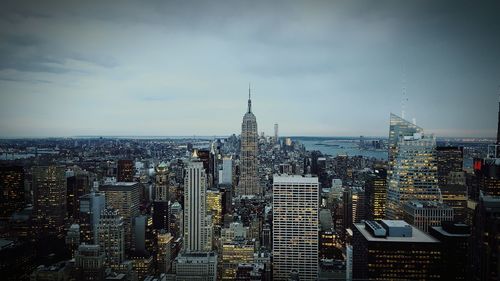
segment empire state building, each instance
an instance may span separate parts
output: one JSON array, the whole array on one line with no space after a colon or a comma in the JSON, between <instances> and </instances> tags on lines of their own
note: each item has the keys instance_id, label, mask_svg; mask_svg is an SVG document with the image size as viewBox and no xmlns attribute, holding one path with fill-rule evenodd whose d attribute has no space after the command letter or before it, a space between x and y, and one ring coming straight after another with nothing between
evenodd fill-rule
<instances>
[{"instance_id":1,"label":"empire state building","mask_svg":"<svg viewBox=\"0 0 500 281\"><path fill-rule=\"evenodd\" d=\"M255 115L251 112L251 104L250 87L249 90L248 109L243 118L242 126L240 160L241 158L240 167L240 178L238 187L236 189L236 196L243 196L247 197L256 196L260 196L262 193L259 182L258 171L258 161L257 157L258 149L258 138L257 123Z\"/></svg>"}]
</instances>

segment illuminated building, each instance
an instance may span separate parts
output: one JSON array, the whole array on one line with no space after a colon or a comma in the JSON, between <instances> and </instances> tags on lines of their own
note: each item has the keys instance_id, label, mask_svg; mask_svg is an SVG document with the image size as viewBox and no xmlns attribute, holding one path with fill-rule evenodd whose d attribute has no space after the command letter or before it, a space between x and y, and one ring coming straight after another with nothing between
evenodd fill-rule
<instances>
[{"instance_id":1,"label":"illuminated building","mask_svg":"<svg viewBox=\"0 0 500 281\"><path fill-rule=\"evenodd\" d=\"M400 139L397 145L397 152L395 156L393 170L389 180L388 187L386 211L386 217L390 219L398 219L402 218L403 204L409 200L430 201L441 201L442 199L438 185L435 155L436 139L432 136L424 136L421 134L416 134L412 136L406 136Z\"/></svg>"},{"instance_id":2,"label":"illuminated building","mask_svg":"<svg viewBox=\"0 0 500 281\"><path fill-rule=\"evenodd\" d=\"M499 233L500 225L500 196L481 195L477 206L475 210L474 221L472 229L472 235L470 247L472 251L471 261L472 265L472 274L468 280L498 280L500 277L500 256L499 252L500 246L500 237Z\"/></svg>"},{"instance_id":3,"label":"illuminated building","mask_svg":"<svg viewBox=\"0 0 500 281\"><path fill-rule=\"evenodd\" d=\"M500 158L487 158L476 162L475 174L479 181L479 188L481 192L485 195L500 196L500 161L496 161Z\"/></svg>"},{"instance_id":4,"label":"illuminated building","mask_svg":"<svg viewBox=\"0 0 500 281\"><path fill-rule=\"evenodd\" d=\"M65 242L67 246L70 250L71 252L71 256L74 257L74 255L77 249L80 244L80 228L78 224L72 224L69 228L68 230L65 238Z\"/></svg>"},{"instance_id":5,"label":"illuminated building","mask_svg":"<svg viewBox=\"0 0 500 281\"><path fill-rule=\"evenodd\" d=\"M98 243L105 254L107 266L113 267L117 267L124 261L125 253L124 225L123 218L119 214L118 210L107 208L102 211L98 227Z\"/></svg>"},{"instance_id":6,"label":"illuminated building","mask_svg":"<svg viewBox=\"0 0 500 281\"><path fill-rule=\"evenodd\" d=\"M165 273L169 272L171 268L172 256L172 249L171 249L173 241L173 236L169 233L163 232L158 233L157 237L158 243L158 248L157 259L158 271L161 273Z\"/></svg>"},{"instance_id":7,"label":"illuminated building","mask_svg":"<svg viewBox=\"0 0 500 281\"><path fill-rule=\"evenodd\" d=\"M66 211L66 187L65 168L62 166L39 166L33 168L33 180L34 202L34 208L36 220L39 228L43 233L52 234L61 234L64 226Z\"/></svg>"},{"instance_id":8,"label":"illuminated building","mask_svg":"<svg viewBox=\"0 0 500 281\"><path fill-rule=\"evenodd\" d=\"M237 241L236 239L235 241L222 244L222 280L235 280L236 274L238 268L238 264L245 263L249 263L253 262L254 256L254 244L245 240Z\"/></svg>"},{"instance_id":9,"label":"illuminated building","mask_svg":"<svg viewBox=\"0 0 500 281\"><path fill-rule=\"evenodd\" d=\"M134 164L132 160L119 160L117 164L117 181L120 182L133 182L133 177L135 173L135 171Z\"/></svg>"},{"instance_id":10,"label":"illuminated building","mask_svg":"<svg viewBox=\"0 0 500 281\"><path fill-rule=\"evenodd\" d=\"M0 220L8 220L13 213L17 211L21 211L25 204L25 200L24 181L25 177L24 170L22 166L0 166Z\"/></svg>"},{"instance_id":11,"label":"illuminated building","mask_svg":"<svg viewBox=\"0 0 500 281\"><path fill-rule=\"evenodd\" d=\"M77 281L96 281L103 280L105 275L105 254L101 250L100 245L83 244L78 247L78 250L75 256L75 275Z\"/></svg>"},{"instance_id":12,"label":"illuminated building","mask_svg":"<svg viewBox=\"0 0 500 281\"><path fill-rule=\"evenodd\" d=\"M385 205L387 196L387 171L383 168L376 168L373 173L367 181L365 187L365 192L367 209L366 211L367 219L376 220L385 218Z\"/></svg>"},{"instance_id":13,"label":"illuminated building","mask_svg":"<svg viewBox=\"0 0 500 281\"><path fill-rule=\"evenodd\" d=\"M156 167L155 172L156 170L155 181L155 201L169 201L169 172L167 164L163 162Z\"/></svg>"},{"instance_id":14,"label":"illuminated building","mask_svg":"<svg viewBox=\"0 0 500 281\"><path fill-rule=\"evenodd\" d=\"M91 193L84 195L79 198L79 206L80 212L78 216L78 222L80 226L80 234L81 241L86 243L93 244L97 243L97 227L99 223L100 217L102 211L105 207L105 196L103 193L99 193L92 191Z\"/></svg>"},{"instance_id":15,"label":"illuminated building","mask_svg":"<svg viewBox=\"0 0 500 281\"><path fill-rule=\"evenodd\" d=\"M297 269L300 276L300 280L316 280L318 276L318 234L319 218L318 219L319 190L318 177L286 176L274 175L273 184L273 280L286 280L289 276L292 269Z\"/></svg>"},{"instance_id":16,"label":"illuminated building","mask_svg":"<svg viewBox=\"0 0 500 281\"><path fill-rule=\"evenodd\" d=\"M98 189L105 194L106 206L116 209L123 218L125 233L125 244L128 250L132 248L132 223L134 218L139 215L140 195L140 184L131 182L117 182L110 185L103 185Z\"/></svg>"},{"instance_id":17,"label":"illuminated building","mask_svg":"<svg viewBox=\"0 0 500 281\"><path fill-rule=\"evenodd\" d=\"M222 219L221 221L222 213L222 194L217 190L207 190L206 196L207 206L207 211L212 217L212 221L214 225L221 225Z\"/></svg>"},{"instance_id":18,"label":"illuminated building","mask_svg":"<svg viewBox=\"0 0 500 281\"><path fill-rule=\"evenodd\" d=\"M239 197L244 196L259 196L263 194L260 186L258 172L258 134L256 117L251 110L251 106L250 87L249 90L248 109L243 118L242 125L241 141L240 160L240 173L239 184L235 191L235 195Z\"/></svg>"},{"instance_id":19,"label":"illuminated building","mask_svg":"<svg viewBox=\"0 0 500 281\"><path fill-rule=\"evenodd\" d=\"M193 252L189 253L180 253L174 261L172 269L175 276L175 281L191 281L195 280L204 281L213 281L217 280L217 255L213 252Z\"/></svg>"},{"instance_id":20,"label":"illuminated building","mask_svg":"<svg viewBox=\"0 0 500 281\"><path fill-rule=\"evenodd\" d=\"M442 245L442 265L444 269L452 269L450 270L443 270L442 275L442 280L467 280L468 256L468 248L470 236L470 227L467 225L459 223L447 222L443 222L441 226L434 226L429 228L429 234L431 235L440 241Z\"/></svg>"},{"instance_id":21,"label":"illuminated building","mask_svg":"<svg viewBox=\"0 0 500 281\"><path fill-rule=\"evenodd\" d=\"M403 206L404 212L403 216L405 221L425 232L428 232L430 226L440 226L442 221L453 221L454 217L454 213L452 208L442 203L434 201L422 201L412 200L406 202Z\"/></svg>"},{"instance_id":22,"label":"illuminated building","mask_svg":"<svg viewBox=\"0 0 500 281\"><path fill-rule=\"evenodd\" d=\"M441 146L436 148L437 169L438 183L439 187L443 187L447 185L450 173L455 172L463 172L463 148L459 147L443 147Z\"/></svg>"},{"instance_id":23,"label":"illuminated building","mask_svg":"<svg viewBox=\"0 0 500 281\"><path fill-rule=\"evenodd\" d=\"M136 255L140 257L146 256L153 251L153 242L154 238L153 229L153 221L150 215L141 215L134 218L134 245L133 249Z\"/></svg>"},{"instance_id":24,"label":"illuminated building","mask_svg":"<svg viewBox=\"0 0 500 281\"><path fill-rule=\"evenodd\" d=\"M383 220L378 221L369 221L354 224L353 243L353 262L352 267L353 280L441 280L441 259L440 242L436 239L403 221Z\"/></svg>"},{"instance_id":25,"label":"illuminated building","mask_svg":"<svg viewBox=\"0 0 500 281\"><path fill-rule=\"evenodd\" d=\"M388 173L391 174L393 169L396 165L396 157L398 153L398 144L401 138L407 136L412 136L416 133L423 133L423 129L416 125L392 113L390 115L390 128L388 142L388 160L389 168Z\"/></svg>"},{"instance_id":26,"label":"illuminated building","mask_svg":"<svg viewBox=\"0 0 500 281\"><path fill-rule=\"evenodd\" d=\"M210 217L206 215L207 208L206 205L206 187L207 181L205 171L202 163L197 156L197 152L195 151L191 160L188 164L185 171L184 192L184 252L190 252L211 251L211 230L212 232Z\"/></svg>"},{"instance_id":27,"label":"illuminated building","mask_svg":"<svg viewBox=\"0 0 500 281\"><path fill-rule=\"evenodd\" d=\"M333 221L330 209L322 209L319 215L320 221L319 244L319 253L320 259L331 259L336 258L336 254L338 254L340 250L336 246L336 233L333 226Z\"/></svg>"},{"instance_id":28,"label":"illuminated building","mask_svg":"<svg viewBox=\"0 0 500 281\"><path fill-rule=\"evenodd\" d=\"M77 218L79 211L79 198L84 195L89 193L90 189L88 173L80 170L73 171L74 175L67 177L67 214L68 218Z\"/></svg>"},{"instance_id":29,"label":"illuminated building","mask_svg":"<svg viewBox=\"0 0 500 281\"><path fill-rule=\"evenodd\" d=\"M132 256L131 258L133 269L137 274L137 280L144 280L145 277L152 274L153 272L153 257L151 256Z\"/></svg>"},{"instance_id":30,"label":"illuminated building","mask_svg":"<svg viewBox=\"0 0 500 281\"><path fill-rule=\"evenodd\" d=\"M467 187L464 172L450 172L447 178L446 185L441 187L440 187L443 203L451 207L454 211L454 221L459 222L465 222L467 219Z\"/></svg>"}]
</instances>

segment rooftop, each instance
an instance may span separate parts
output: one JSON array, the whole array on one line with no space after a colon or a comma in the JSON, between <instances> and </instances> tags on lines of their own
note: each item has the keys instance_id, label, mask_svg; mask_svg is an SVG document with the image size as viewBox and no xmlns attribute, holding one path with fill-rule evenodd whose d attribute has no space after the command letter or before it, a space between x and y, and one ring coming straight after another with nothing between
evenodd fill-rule
<instances>
[{"instance_id":1,"label":"rooftop","mask_svg":"<svg viewBox=\"0 0 500 281\"><path fill-rule=\"evenodd\" d=\"M354 226L368 241L379 242L397 242L420 243L438 243L439 241L428 234L427 234L411 225L410 226L412 229L412 237L394 237L390 236L384 237L374 237L365 227L365 223L355 223ZM409 224L403 221L386 220L381 221L390 227L405 227Z\"/></svg>"},{"instance_id":2,"label":"rooftop","mask_svg":"<svg viewBox=\"0 0 500 281\"><path fill-rule=\"evenodd\" d=\"M281 175L275 174L273 177L273 182L276 183L301 183L314 184L318 184L318 179L319 178L310 176L290 175Z\"/></svg>"}]
</instances>

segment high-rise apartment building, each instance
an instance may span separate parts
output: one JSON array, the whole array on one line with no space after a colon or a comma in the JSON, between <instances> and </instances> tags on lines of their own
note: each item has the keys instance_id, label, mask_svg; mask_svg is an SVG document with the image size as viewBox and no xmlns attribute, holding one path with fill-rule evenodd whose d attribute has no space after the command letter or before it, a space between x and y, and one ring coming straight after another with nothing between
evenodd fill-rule
<instances>
[{"instance_id":1,"label":"high-rise apartment building","mask_svg":"<svg viewBox=\"0 0 500 281\"><path fill-rule=\"evenodd\" d=\"M318 276L318 235L319 219L318 217L319 185L317 177L290 176L283 176L275 175L273 179L273 260L274 265L273 272L273 280L287 280L292 270L297 270L301 280L317 280Z\"/></svg>"},{"instance_id":2,"label":"high-rise apartment building","mask_svg":"<svg viewBox=\"0 0 500 281\"><path fill-rule=\"evenodd\" d=\"M250 88L249 90L248 109L243 118L242 126L240 158L240 173L239 184L236 190L236 196L259 196L263 194L260 186L258 172L258 138L257 123L255 115L252 113L251 104Z\"/></svg>"},{"instance_id":3,"label":"high-rise apartment building","mask_svg":"<svg viewBox=\"0 0 500 281\"><path fill-rule=\"evenodd\" d=\"M416 133L412 136L405 136L400 138L397 144L393 162L393 169L389 177L386 210L386 217L390 219L401 219L403 210L402 205L409 200L432 201L442 201L441 194L438 185L436 160L435 153L436 141L433 136L425 136L420 133Z\"/></svg>"},{"instance_id":4,"label":"high-rise apartment building","mask_svg":"<svg viewBox=\"0 0 500 281\"><path fill-rule=\"evenodd\" d=\"M38 166L33 168L33 180L34 202L34 210L38 228L44 233L51 234L58 234L62 233L65 221L66 211L66 187L65 168L62 166Z\"/></svg>"},{"instance_id":5,"label":"high-rise apartment building","mask_svg":"<svg viewBox=\"0 0 500 281\"><path fill-rule=\"evenodd\" d=\"M207 217L206 197L207 189L206 187L207 181L205 170L203 167L203 163L198 159L196 150L191 160L188 164L185 171L184 188L184 237L183 246L185 252L192 252L211 251L211 230L212 232L210 217Z\"/></svg>"}]
</instances>

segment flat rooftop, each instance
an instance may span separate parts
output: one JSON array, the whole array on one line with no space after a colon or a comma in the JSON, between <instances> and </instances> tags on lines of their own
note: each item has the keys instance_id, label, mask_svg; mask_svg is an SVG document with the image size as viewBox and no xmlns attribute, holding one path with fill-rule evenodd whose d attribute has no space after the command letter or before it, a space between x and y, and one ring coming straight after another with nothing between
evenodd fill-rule
<instances>
[{"instance_id":1,"label":"flat rooftop","mask_svg":"<svg viewBox=\"0 0 500 281\"><path fill-rule=\"evenodd\" d=\"M354 226L368 241L381 242L397 242L420 243L438 243L439 241L433 237L426 233L410 225L412 228L412 237L393 237L389 236L385 237L376 237L372 236L370 232L366 229L364 223L355 223ZM391 227L403 227L408 224L404 221L400 221L382 220Z\"/></svg>"},{"instance_id":2,"label":"flat rooftop","mask_svg":"<svg viewBox=\"0 0 500 281\"><path fill-rule=\"evenodd\" d=\"M283 175L275 174L273 177L273 183L283 183L288 184L292 183L311 184L318 184L318 179L319 178L310 176L292 175Z\"/></svg>"}]
</instances>

